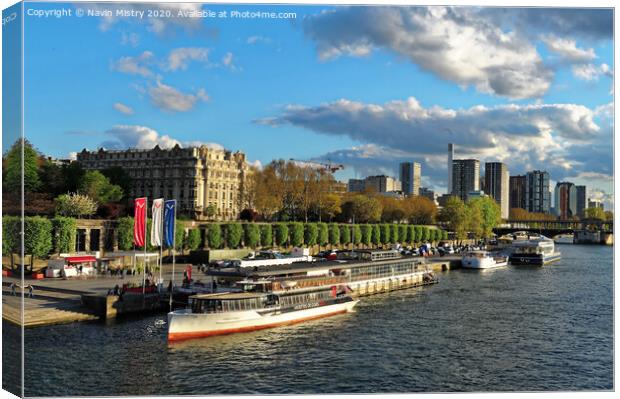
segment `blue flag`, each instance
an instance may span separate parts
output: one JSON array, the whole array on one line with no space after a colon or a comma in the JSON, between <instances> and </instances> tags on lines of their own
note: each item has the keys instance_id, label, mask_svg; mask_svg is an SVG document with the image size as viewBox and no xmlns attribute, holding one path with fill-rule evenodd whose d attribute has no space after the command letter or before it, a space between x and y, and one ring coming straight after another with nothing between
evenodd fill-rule
<instances>
[{"instance_id":1,"label":"blue flag","mask_svg":"<svg viewBox=\"0 0 620 399\"><path fill-rule=\"evenodd\" d=\"M175 216L176 200L166 200L164 210L164 233L165 243L168 247L172 247L174 244L175 222Z\"/></svg>"}]
</instances>

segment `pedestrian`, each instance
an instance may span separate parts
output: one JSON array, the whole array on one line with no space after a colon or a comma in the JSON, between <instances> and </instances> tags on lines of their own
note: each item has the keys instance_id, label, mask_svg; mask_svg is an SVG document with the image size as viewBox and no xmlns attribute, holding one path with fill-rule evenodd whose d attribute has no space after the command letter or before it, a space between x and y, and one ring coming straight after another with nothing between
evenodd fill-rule
<instances>
[{"instance_id":1,"label":"pedestrian","mask_svg":"<svg viewBox=\"0 0 620 399\"><path fill-rule=\"evenodd\" d=\"M11 295L15 296L16 294L16 288L15 283L11 283L10 287L11 289Z\"/></svg>"},{"instance_id":2,"label":"pedestrian","mask_svg":"<svg viewBox=\"0 0 620 399\"><path fill-rule=\"evenodd\" d=\"M33 289L32 285L30 285L28 286L29 298L33 298Z\"/></svg>"}]
</instances>

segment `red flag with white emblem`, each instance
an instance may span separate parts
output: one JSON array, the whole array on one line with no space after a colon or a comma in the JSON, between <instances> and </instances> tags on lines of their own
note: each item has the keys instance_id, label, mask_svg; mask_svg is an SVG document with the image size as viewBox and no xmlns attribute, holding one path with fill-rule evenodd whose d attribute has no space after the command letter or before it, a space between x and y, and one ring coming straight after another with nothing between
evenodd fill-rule
<instances>
[{"instance_id":1,"label":"red flag with white emblem","mask_svg":"<svg viewBox=\"0 0 620 399\"><path fill-rule=\"evenodd\" d=\"M146 225L147 213L147 198L136 198L134 204L134 244L139 247L145 246Z\"/></svg>"}]
</instances>

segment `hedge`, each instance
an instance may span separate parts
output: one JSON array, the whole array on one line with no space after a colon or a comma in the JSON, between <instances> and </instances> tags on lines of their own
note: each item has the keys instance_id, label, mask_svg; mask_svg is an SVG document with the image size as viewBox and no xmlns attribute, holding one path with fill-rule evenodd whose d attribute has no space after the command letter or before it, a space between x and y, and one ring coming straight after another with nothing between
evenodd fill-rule
<instances>
[{"instance_id":1,"label":"hedge","mask_svg":"<svg viewBox=\"0 0 620 399\"><path fill-rule=\"evenodd\" d=\"M307 223L305 226L304 238L305 244L309 246L313 246L317 244L318 238L318 227L316 223Z\"/></svg>"},{"instance_id":2,"label":"hedge","mask_svg":"<svg viewBox=\"0 0 620 399\"><path fill-rule=\"evenodd\" d=\"M390 242L391 235L390 232L390 225L388 224L381 224L380 227L380 243L385 244L391 243Z\"/></svg>"},{"instance_id":3,"label":"hedge","mask_svg":"<svg viewBox=\"0 0 620 399\"><path fill-rule=\"evenodd\" d=\"M133 249L133 217L123 217L118 220L117 231L117 245L120 250L127 251Z\"/></svg>"},{"instance_id":4,"label":"hedge","mask_svg":"<svg viewBox=\"0 0 620 399\"><path fill-rule=\"evenodd\" d=\"M304 243L304 225L299 222L294 222L289 225L289 233L290 245L296 247L301 247Z\"/></svg>"},{"instance_id":5,"label":"hedge","mask_svg":"<svg viewBox=\"0 0 620 399\"><path fill-rule=\"evenodd\" d=\"M271 247L273 244L273 238L272 225L270 224L261 224L259 228L260 230L260 238L261 246L266 247Z\"/></svg>"},{"instance_id":6,"label":"hedge","mask_svg":"<svg viewBox=\"0 0 620 399\"><path fill-rule=\"evenodd\" d=\"M77 224L75 218L57 216L52 220L53 232L53 244L54 252L59 253L68 253L74 251L76 242L76 238Z\"/></svg>"},{"instance_id":7,"label":"hedge","mask_svg":"<svg viewBox=\"0 0 620 399\"><path fill-rule=\"evenodd\" d=\"M415 226L416 243L417 242L423 242L423 231L422 226Z\"/></svg>"},{"instance_id":8,"label":"hedge","mask_svg":"<svg viewBox=\"0 0 620 399\"><path fill-rule=\"evenodd\" d=\"M52 222L48 219L40 216L24 217L24 248L25 254L29 254L38 257L45 257L52 251Z\"/></svg>"},{"instance_id":9,"label":"hedge","mask_svg":"<svg viewBox=\"0 0 620 399\"><path fill-rule=\"evenodd\" d=\"M396 224L392 224L390 227L390 242L392 243L396 243L400 242L399 239L399 232L398 225Z\"/></svg>"},{"instance_id":10,"label":"hedge","mask_svg":"<svg viewBox=\"0 0 620 399\"><path fill-rule=\"evenodd\" d=\"M328 227L326 223L319 223L318 226L318 242L320 246L325 246L329 242L329 238Z\"/></svg>"},{"instance_id":11,"label":"hedge","mask_svg":"<svg viewBox=\"0 0 620 399\"><path fill-rule=\"evenodd\" d=\"M210 224L208 228L207 235L207 239L208 245L210 249L218 249L222 247L223 242L221 225L217 224Z\"/></svg>"},{"instance_id":12,"label":"hedge","mask_svg":"<svg viewBox=\"0 0 620 399\"><path fill-rule=\"evenodd\" d=\"M6 257L12 253L16 253L20 252L20 248L21 244L20 239L21 222L21 218L16 216L3 216L2 221L2 254Z\"/></svg>"},{"instance_id":13,"label":"hedge","mask_svg":"<svg viewBox=\"0 0 620 399\"><path fill-rule=\"evenodd\" d=\"M240 223L230 223L226 225L226 246L229 248L237 248L240 246L243 235L243 229Z\"/></svg>"},{"instance_id":14,"label":"hedge","mask_svg":"<svg viewBox=\"0 0 620 399\"><path fill-rule=\"evenodd\" d=\"M404 243L408 242L408 226L405 224L402 224L398 225L398 232L399 242Z\"/></svg>"},{"instance_id":15,"label":"hedge","mask_svg":"<svg viewBox=\"0 0 620 399\"><path fill-rule=\"evenodd\" d=\"M188 232L186 239L186 246L189 250L194 251L200 248L201 240L200 230L198 229L190 229Z\"/></svg>"},{"instance_id":16,"label":"hedge","mask_svg":"<svg viewBox=\"0 0 620 399\"><path fill-rule=\"evenodd\" d=\"M244 225L244 242L245 246L252 248L256 248L260 241L260 234L259 225L252 223L248 223Z\"/></svg>"},{"instance_id":17,"label":"hedge","mask_svg":"<svg viewBox=\"0 0 620 399\"><path fill-rule=\"evenodd\" d=\"M361 243L365 245L370 245L372 241L372 231L373 229L371 225L366 224L361 226Z\"/></svg>"},{"instance_id":18,"label":"hedge","mask_svg":"<svg viewBox=\"0 0 620 399\"><path fill-rule=\"evenodd\" d=\"M372 226L371 224L372 230L371 239L372 243L376 245L380 245L382 243L381 236L381 230L379 225L377 224L373 224Z\"/></svg>"},{"instance_id":19,"label":"hedge","mask_svg":"<svg viewBox=\"0 0 620 399\"><path fill-rule=\"evenodd\" d=\"M336 245L340 244L340 230L338 225L334 223L330 223L332 224L329 224L329 243L332 245Z\"/></svg>"},{"instance_id":20,"label":"hedge","mask_svg":"<svg viewBox=\"0 0 620 399\"><path fill-rule=\"evenodd\" d=\"M279 223L275 225L275 242L277 246L283 247L288 246L288 239L289 231L288 226L284 223Z\"/></svg>"},{"instance_id":21,"label":"hedge","mask_svg":"<svg viewBox=\"0 0 620 399\"><path fill-rule=\"evenodd\" d=\"M360 244L362 240L362 234L360 225L355 224L355 225L352 226L352 240L353 244Z\"/></svg>"},{"instance_id":22,"label":"hedge","mask_svg":"<svg viewBox=\"0 0 620 399\"><path fill-rule=\"evenodd\" d=\"M351 230L349 225L341 225L340 228L340 240L341 244L350 244L351 242Z\"/></svg>"}]
</instances>

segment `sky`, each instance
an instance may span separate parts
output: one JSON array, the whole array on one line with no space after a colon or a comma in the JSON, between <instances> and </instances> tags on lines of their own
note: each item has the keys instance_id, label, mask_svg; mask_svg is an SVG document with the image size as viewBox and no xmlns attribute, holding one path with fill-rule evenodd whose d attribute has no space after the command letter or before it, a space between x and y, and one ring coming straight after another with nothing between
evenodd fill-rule
<instances>
[{"instance_id":1,"label":"sky","mask_svg":"<svg viewBox=\"0 0 620 399\"><path fill-rule=\"evenodd\" d=\"M455 143L456 158L477 158L482 162L505 161L512 176L536 169L549 171L552 182L569 181L588 186L588 197L603 199L608 209L613 205L613 14L611 9L360 6L254 6L199 4L25 3L24 37L24 129L28 138L45 154L63 158L83 149L170 146L209 145L246 153L251 162L261 166L279 158L342 163L346 168L335 176L340 180L377 174L398 175L398 163L408 160L422 163L422 184L444 194L447 183L447 143ZM235 12L272 12L277 18L241 18ZM53 14L63 9L72 16ZM117 16L117 10L134 16Z\"/></svg>"}]
</instances>

